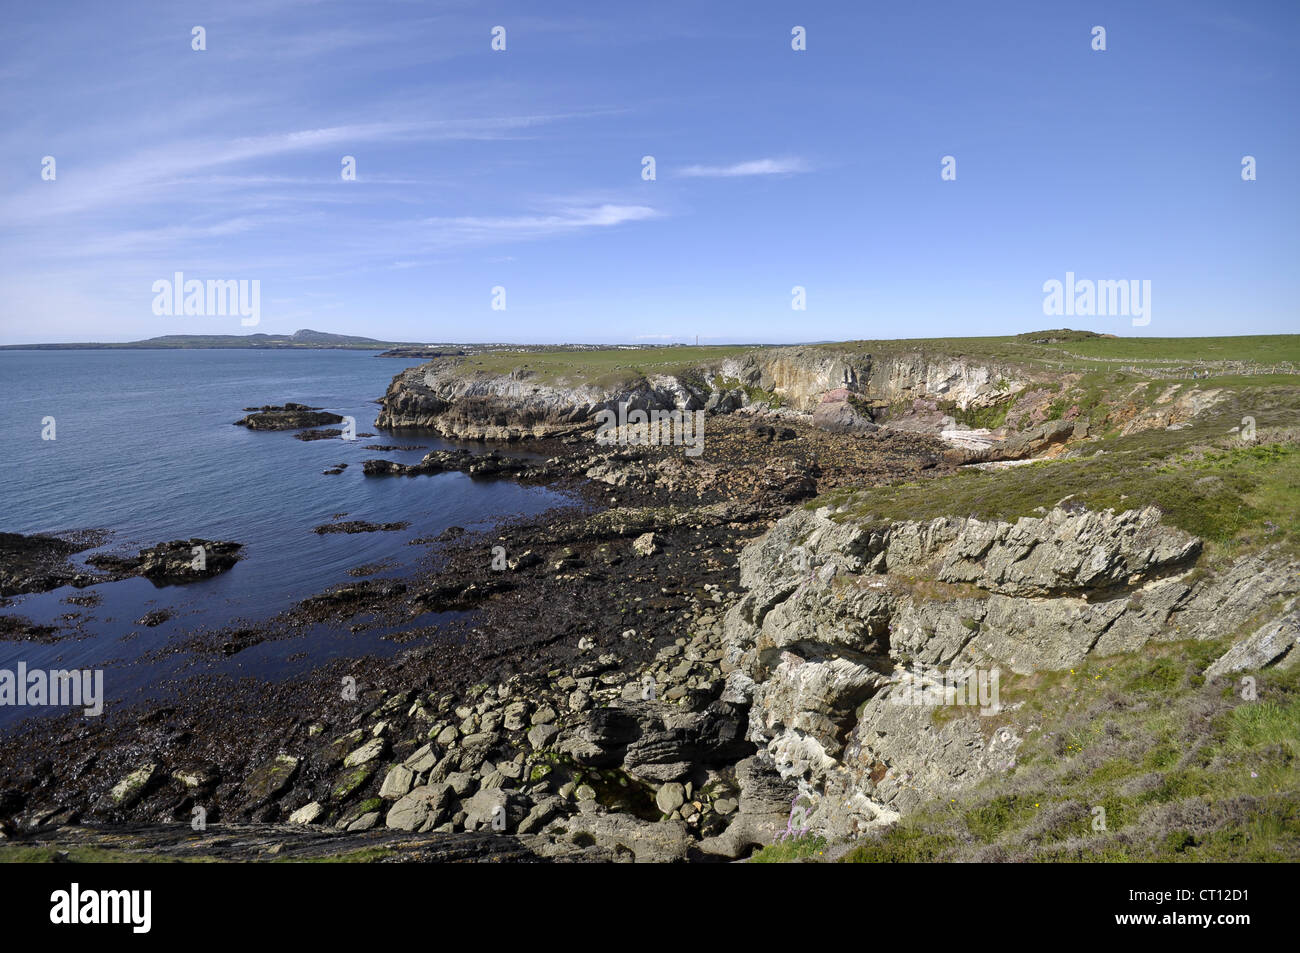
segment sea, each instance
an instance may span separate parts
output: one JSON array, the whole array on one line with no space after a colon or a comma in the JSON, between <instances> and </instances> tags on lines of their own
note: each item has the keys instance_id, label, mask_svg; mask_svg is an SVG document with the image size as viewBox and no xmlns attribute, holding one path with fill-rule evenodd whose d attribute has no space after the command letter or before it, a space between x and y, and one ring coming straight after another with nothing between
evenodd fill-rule
<instances>
[{"instance_id":1,"label":"sea","mask_svg":"<svg viewBox=\"0 0 1300 953\"><path fill-rule=\"evenodd\" d=\"M96 552L130 553L160 542L194 537L241 542L244 556L233 568L209 580L160 587L143 578L13 597L0 615L20 615L40 624L71 621L76 633L52 642L0 640L0 670L102 669L108 703L152 699L178 676L213 674L275 679L298 675L336 657L388 656L412 645L381 626L357 633L323 624L292 638L266 641L228 657L177 650L197 632L266 620L308 596L354 579L347 570L380 563L384 569L366 578L401 577L427 558L428 549L411 541L437 535L452 525L481 531L510 516L535 514L571 501L558 492L502 480L478 480L457 472L415 477L364 477L361 465L369 457L416 463L428 450L462 445L429 434L382 431L373 426L380 398L395 374L419 361L377 357L374 352L339 350L90 350L0 351L0 531L28 534L96 530L106 533L103 544L72 557L77 566ZM358 439L296 440L291 432L255 432L233 424L250 407L294 401L355 418ZM321 535L313 529L338 519L411 523L405 531ZM0 728L44 710L0 705ZM173 616L154 628L136 621L161 608ZM420 449L384 452L366 449L366 444L419 445ZM100 594L93 608L69 604L69 595ZM325 475L322 470L347 462L341 475Z\"/></svg>"}]
</instances>

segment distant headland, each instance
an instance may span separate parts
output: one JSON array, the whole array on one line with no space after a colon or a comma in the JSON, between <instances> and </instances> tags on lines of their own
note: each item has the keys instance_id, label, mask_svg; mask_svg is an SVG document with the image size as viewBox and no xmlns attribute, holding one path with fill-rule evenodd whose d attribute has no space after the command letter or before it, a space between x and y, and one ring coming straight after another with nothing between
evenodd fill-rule
<instances>
[{"instance_id":1,"label":"distant headland","mask_svg":"<svg viewBox=\"0 0 1300 953\"><path fill-rule=\"evenodd\" d=\"M239 335L191 335L183 334L167 335L131 342L42 343L0 346L4 350L143 349L216 349L229 348L252 349L336 349L385 350L390 348L420 346L407 342L387 342L365 337L337 334L302 328L291 335L258 333Z\"/></svg>"}]
</instances>

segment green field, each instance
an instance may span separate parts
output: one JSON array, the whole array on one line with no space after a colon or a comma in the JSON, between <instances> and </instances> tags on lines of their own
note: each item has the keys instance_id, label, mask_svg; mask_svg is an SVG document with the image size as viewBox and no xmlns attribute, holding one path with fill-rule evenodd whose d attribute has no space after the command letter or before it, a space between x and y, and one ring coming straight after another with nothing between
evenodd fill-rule
<instances>
[{"instance_id":1,"label":"green field","mask_svg":"<svg viewBox=\"0 0 1300 953\"><path fill-rule=\"evenodd\" d=\"M1175 371L1200 367L1222 374L1242 372L1242 366L1255 377L1270 377L1275 366L1289 364L1292 370L1300 370L1300 334L1193 338L1117 338L1072 330L992 337L867 340L786 346L863 359L915 354L931 358L966 359L1042 372L1065 370L1086 374L1115 372L1128 365L1137 368L1132 373ZM617 386L654 374L686 376L759 348L752 345L530 350L504 348L463 358L462 373L491 375L528 374L540 384ZM1050 337L1062 338L1054 343L1042 343Z\"/></svg>"},{"instance_id":2,"label":"green field","mask_svg":"<svg viewBox=\"0 0 1300 953\"><path fill-rule=\"evenodd\" d=\"M1289 363L1300 370L1300 334L1186 338L1110 337L1075 331L1048 332L1044 331L1011 336L850 341L821 345L829 350L850 354L890 355L908 353L972 358L993 362L1086 371L1107 363L1152 362L1193 365L1220 362L1240 362L1268 365ZM1053 337L1063 339L1052 343L1043 343Z\"/></svg>"},{"instance_id":3,"label":"green field","mask_svg":"<svg viewBox=\"0 0 1300 953\"><path fill-rule=\"evenodd\" d=\"M870 523L900 520L926 520L941 516L973 516L983 519L1013 520L1065 500L1095 510L1158 506L1170 523L1207 540L1213 546L1236 549L1275 544L1300 552L1300 450L1296 412L1300 404L1300 377L1197 381L1227 392L1223 401L1177 430L1154 429L1123 436L1113 432L1099 440L1077 444L1071 456L1002 469L981 470L970 468L917 482L862 490L840 490L806 505L845 506L839 518ZM1256 421L1258 440L1246 444L1233 430L1247 415ZM1193 386L1160 381L1148 385L1147 392ZM1117 390L1131 393L1133 380L1126 377ZM1139 393L1139 405L1149 399Z\"/></svg>"},{"instance_id":4,"label":"green field","mask_svg":"<svg viewBox=\"0 0 1300 953\"><path fill-rule=\"evenodd\" d=\"M1285 363L1300 364L1300 334L1228 337L1180 338L1096 338L1043 346L1063 354L1067 352L1104 361L1147 361L1192 362L1238 361L1265 364Z\"/></svg>"},{"instance_id":5,"label":"green field","mask_svg":"<svg viewBox=\"0 0 1300 953\"><path fill-rule=\"evenodd\" d=\"M525 351L500 351L470 356L463 359L460 372L467 374L504 375L518 372L531 373L538 383L575 385L589 383L599 386L615 386L655 374L687 376L691 370L737 356L753 349L751 345L633 349L614 348L585 350Z\"/></svg>"}]
</instances>

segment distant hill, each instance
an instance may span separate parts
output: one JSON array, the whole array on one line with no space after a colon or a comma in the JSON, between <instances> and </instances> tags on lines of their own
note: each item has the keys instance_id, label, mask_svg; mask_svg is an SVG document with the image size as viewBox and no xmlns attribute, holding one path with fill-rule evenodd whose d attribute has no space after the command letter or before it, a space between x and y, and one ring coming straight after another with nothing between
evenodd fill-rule
<instances>
[{"instance_id":1,"label":"distant hill","mask_svg":"<svg viewBox=\"0 0 1300 953\"><path fill-rule=\"evenodd\" d=\"M1052 344L1105 339L1118 339L1115 334L1104 334L1082 330L1060 329L1023 333L1015 336L1015 340L1041 344Z\"/></svg>"},{"instance_id":2,"label":"distant hill","mask_svg":"<svg viewBox=\"0 0 1300 953\"><path fill-rule=\"evenodd\" d=\"M133 342L111 343L58 343L11 345L0 346L0 349L17 350L116 349L188 349L199 348L326 349L335 348L369 350L380 350L404 346L411 346L410 342L388 342L365 337L336 334L303 328L289 335L258 333L242 335L166 335Z\"/></svg>"}]
</instances>

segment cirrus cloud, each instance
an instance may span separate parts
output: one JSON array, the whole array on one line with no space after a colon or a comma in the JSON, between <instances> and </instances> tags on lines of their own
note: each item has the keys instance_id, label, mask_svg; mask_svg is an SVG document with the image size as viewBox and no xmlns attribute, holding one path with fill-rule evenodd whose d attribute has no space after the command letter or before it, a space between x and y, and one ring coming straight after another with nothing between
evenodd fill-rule
<instances>
[{"instance_id":1,"label":"cirrus cloud","mask_svg":"<svg viewBox=\"0 0 1300 953\"><path fill-rule=\"evenodd\" d=\"M679 171L678 175L684 177L720 178L794 174L808 171L809 167L804 159L796 158L766 158L741 162L729 165L696 165L688 166Z\"/></svg>"},{"instance_id":2,"label":"cirrus cloud","mask_svg":"<svg viewBox=\"0 0 1300 953\"><path fill-rule=\"evenodd\" d=\"M493 217L465 216L426 219L422 224L440 227L446 231L446 237L459 241L474 239L480 240L492 238L506 241L533 238L594 227L607 227L659 217L661 213L649 206L606 203L584 207L572 207L560 209L552 213Z\"/></svg>"}]
</instances>

